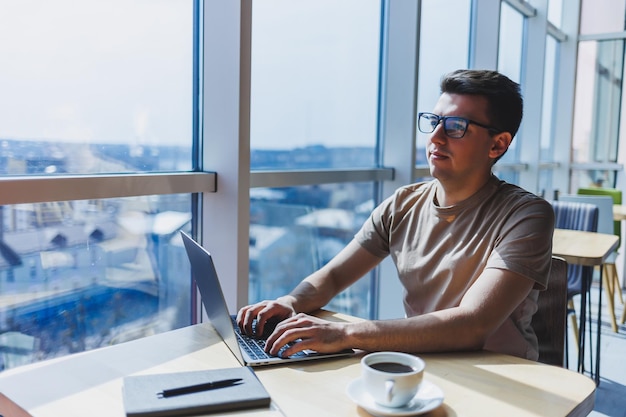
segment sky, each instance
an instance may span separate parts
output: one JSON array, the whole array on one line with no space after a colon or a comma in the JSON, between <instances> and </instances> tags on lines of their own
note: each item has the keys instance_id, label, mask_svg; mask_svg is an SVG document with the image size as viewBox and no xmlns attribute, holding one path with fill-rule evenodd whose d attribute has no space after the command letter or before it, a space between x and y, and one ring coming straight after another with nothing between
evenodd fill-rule
<instances>
[{"instance_id":1,"label":"sky","mask_svg":"<svg viewBox=\"0 0 626 417\"><path fill-rule=\"evenodd\" d=\"M251 147L256 148L280 148L289 143L299 146L310 144L327 144L333 146L365 145L374 146L376 138L380 36L380 0L323 0L307 1L281 0L253 1L253 21L251 115Z\"/></svg>"},{"instance_id":2,"label":"sky","mask_svg":"<svg viewBox=\"0 0 626 417\"><path fill-rule=\"evenodd\" d=\"M126 143L136 145L192 144L192 26L193 0L0 0L0 138L88 143ZM253 4L251 104L251 148L256 149L281 149L315 145L338 146L375 146L377 128L381 6L379 0L255 0ZM439 79L443 73L468 66L469 19L470 9L468 0L427 0L422 3L422 31L417 111L431 111L438 97Z\"/></svg>"},{"instance_id":3,"label":"sky","mask_svg":"<svg viewBox=\"0 0 626 417\"><path fill-rule=\"evenodd\" d=\"M88 143L166 144L191 143L192 0L0 0L0 138ZM251 133L252 146L266 149L323 144L335 146L362 144L373 146L375 141L380 23L379 0L256 0L254 4Z\"/></svg>"},{"instance_id":4,"label":"sky","mask_svg":"<svg viewBox=\"0 0 626 417\"><path fill-rule=\"evenodd\" d=\"M74 142L135 143L167 143L190 137L191 131L190 115L191 63L191 0L184 0L59 0L49 1L27 0L0 0L0 119L0 138L39 139Z\"/></svg>"}]
</instances>

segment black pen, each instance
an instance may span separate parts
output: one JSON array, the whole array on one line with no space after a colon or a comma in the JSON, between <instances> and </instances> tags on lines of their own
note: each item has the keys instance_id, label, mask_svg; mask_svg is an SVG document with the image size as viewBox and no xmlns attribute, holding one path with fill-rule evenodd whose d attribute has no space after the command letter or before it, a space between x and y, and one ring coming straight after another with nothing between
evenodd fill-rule
<instances>
[{"instance_id":1,"label":"black pen","mask_svg":"<svg viewBox=\"0 0 626 417\"><path fill-rule=\"evenodd\" d=\"M161 392L157 392L157 397L164 398L186 394L193 393L215 389L236 385L243 380L241 378L234 379L229 379L210 382L176 388L169 389L165 389Z\"/></svg>"}]
</instances>

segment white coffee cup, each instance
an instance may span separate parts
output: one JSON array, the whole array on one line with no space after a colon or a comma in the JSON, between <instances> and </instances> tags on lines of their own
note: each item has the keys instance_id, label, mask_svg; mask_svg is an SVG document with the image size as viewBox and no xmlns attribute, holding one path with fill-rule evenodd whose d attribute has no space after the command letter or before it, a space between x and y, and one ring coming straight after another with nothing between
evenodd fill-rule
<instances>
[{"instance_id":1,"label":"white coffee cup","mask_svg":"<svg viewBox=\"0 0 626 417\"><path fill-rule=\"evenodd\" d=\"M388 407L401 407L406 405L411 401L418 391L423 378L425 364L422 359L414 355L398 352L375 352L364 356L361 361L362 369L362 378L365 391L380 405Z\"/></svg>"}]
</instances>

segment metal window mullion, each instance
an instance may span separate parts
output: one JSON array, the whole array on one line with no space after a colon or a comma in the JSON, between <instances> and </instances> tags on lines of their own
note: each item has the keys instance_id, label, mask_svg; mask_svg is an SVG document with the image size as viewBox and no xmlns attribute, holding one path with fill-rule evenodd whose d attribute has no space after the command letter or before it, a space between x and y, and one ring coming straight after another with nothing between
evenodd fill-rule
<instances>
[{"instance_id":1,"label":"metal window mullion","mask_svg":"<svg viewBox=\"0 0 626 417\"><path fill-rule=\"evenodd\" d=\"M416 138L417 96L419 57L419 23L421 2L400 2L388 0L383 3L385 7L383 27L384 40L381 55L382 66L380 112L379 121L379 138L382 148L382 166L394 167L395 173L392 181L385 181L382 185L382 198L392 194L396 188L412 182L416 158ZM402 291L398 280L388 279L383 286L379 284L384 277L391 277L398 273L390 259L386 259L379 267L379 280L374 284L375 294L373 318L394 318L402 316L403 310L397 302Z\"/></svg>"},{"instance_id":2,"label":"metal window mullion","mask_svg":"<svg viewBox=\"0 0 626 417\"><path fill-rule=\"evenodd\" d=\"M95 199L113 198L184 193L211 193L216 191L216 174L209 172L188 172L186 173L157 173L135 174L89 175L47 176L7 177L0 178L0 205Z\"/></svg>"},{"instance_id":3,"label":"metal window mullion","mask_svg":"<svg viewBox=\"0 0 626 417\"><path fill-rule=\"evenodd\" d=\"M537 9L531 5L528 1L520 0L505 0L503 1L509 5L520 13L527 17L533 17L537 15Z\"/></svg>"},{"instance_id":4,"label":"metal window mullion","mask_svg":"<svg viewBox=\"0 0 626 417\"><path fill-rule=\"evenodd\" d=\"M568 40L567 34L557 27L552 23L549 20L547 23L547 33L558 41L560 42L564 42Z\"/></svg>"},{"instance_id":5,"label":"metal window mullion","mask_svg":"<svg viewBox=\"0 0 626 417\"><path fill-rule=\"evenodd\" d=\"M391 168L374 168L372 169L345 169L323 170L301 170L279 171L252 171L250 174L250 188L269 187L283 187L332 183L375 181L380 181L393 180L395 171Z\"/></svg>"},{"instance_id":6,"label":"metal window mullion","mask_svg":"<svg viewBox=\"0 0 626 417\"><path fill-rule=\"evenodd\" d=\"M612 171L621 171L624 169L624 165L620 163L591 162L586 163L570 163L570 170L591 170Z\"/></svg>"},{"instance_id":7,"label":"metal window mullion","mask_svg":"<svg viewBox=\"0 0 626 417\"><path fill-rule=\"evenodd\" d=\"M604 41L611 40L626 39L626 31L621 32L602 33L596 34L584 34L578 36L578 42L591 41Z\"/></svg>"}]
</instances>

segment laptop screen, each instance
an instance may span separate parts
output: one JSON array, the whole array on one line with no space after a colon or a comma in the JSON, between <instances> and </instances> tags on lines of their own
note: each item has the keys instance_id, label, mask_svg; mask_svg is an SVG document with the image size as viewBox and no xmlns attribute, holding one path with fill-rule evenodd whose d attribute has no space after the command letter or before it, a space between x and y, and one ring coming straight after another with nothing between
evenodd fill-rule
<instances>
[{"instance_id":1,"label":"laptop screen","mask_svg":"<svg viewBox=\"0 0 626 417\"><path fill-rule=\"evenodd\" d=\"M188 235L181 231L181 234L191 266L192 275L200 292L203 305L209 319L216 330L240 363L245 365L237 340L237 337L234 331L232 322L211 255Z\"/></svg>"}]
</instances>

